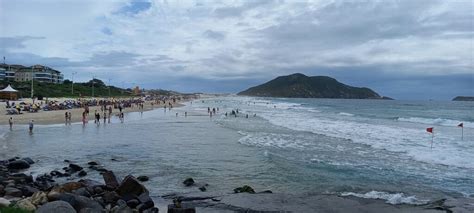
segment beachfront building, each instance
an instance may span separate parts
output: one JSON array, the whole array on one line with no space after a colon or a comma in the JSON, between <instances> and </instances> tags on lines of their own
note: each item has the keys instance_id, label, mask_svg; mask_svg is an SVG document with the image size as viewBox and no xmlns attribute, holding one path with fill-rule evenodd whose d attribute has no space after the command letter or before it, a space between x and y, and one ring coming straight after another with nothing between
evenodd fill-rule
<instances>
[{"instance_id":1,"label":"beachfront building","mask_svg":"<svg viewBox=\"0 0 474 213\"><path fill-rule=\"evenodd\" d=\"M49 67L41 65L35 65L30 67L18 69L15 73L15 81L20 82L27 82L32 80L40 82L50 83L54 83L58 84L63 83L64 79L64 78L60 71L55 70Z\"/></svg>"},{"instance_id":2,"label":"beachfront building","mask_svg":"<svg viewBox=\"0 0 474 213\"><path fill-rule=\"evenodd\" d=\"M50 83L54 83L58 84L63 83L64 79L63 74L59 71L46 66L40 65L36 65L29 67L24 66L20 65L0 64L0 80L11 81L23 82L27 82L32 80L33 77L34 81Z\"/></svg>"},{"instance_id":3,"label":"beachfront building","mask_svg":"<svg viewBox=\"0 0 474 213\"><path fill-rule=\"evenodd\" d=\"M2 67L0 67L0 80L5 80L6 73L7 69Z\"/></svg>"}]
</instances>

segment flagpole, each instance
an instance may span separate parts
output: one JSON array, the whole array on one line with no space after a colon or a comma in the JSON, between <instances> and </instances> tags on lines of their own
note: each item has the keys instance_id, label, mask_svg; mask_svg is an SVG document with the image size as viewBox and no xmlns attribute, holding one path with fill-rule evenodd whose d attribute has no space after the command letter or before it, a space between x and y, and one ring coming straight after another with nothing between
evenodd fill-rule
<instances>
[{"instance_id":1,"label":"flagpole","mask_svg":"<svg viewBox=\"0 0 474 213\"><path fill-rule=\"evenodd\" d=\"M431 146L431 150L433 147L433 145L434 133L432 133L432 137Z\"/></svg>"}]
</instances>

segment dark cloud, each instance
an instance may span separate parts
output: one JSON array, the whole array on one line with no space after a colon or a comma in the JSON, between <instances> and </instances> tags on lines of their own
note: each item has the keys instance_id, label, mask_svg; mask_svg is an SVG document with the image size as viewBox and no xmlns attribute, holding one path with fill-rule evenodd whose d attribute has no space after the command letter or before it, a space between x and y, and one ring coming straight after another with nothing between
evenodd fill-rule
<instances>
[{"instance_id":1,"label":"dark cloud","mask_svg":"<svg viewBox=\"0 0 474 213\"><path fill-rule=\"evenodd\" d=\"M46 39L44 37L30 36L19 36L15 37L0 37L0 45L3 51L5 51L5 49L11 49L15 48L16 49L20 49L25 47L24 42L25 42L29 40Z\"/></svg>"},{"instance_id":2,"label":"dark cloud","mask_svg":"<svg viewBox=\"0 0 474 213\"><path fill-rule=\"evenodd\" d=\"M215 31L211 30L207 30L202 34L207 38L216 40L220 40L219 41L224 39L225 38L225 34L222 32Z\"/></svg>"}]
</instances>

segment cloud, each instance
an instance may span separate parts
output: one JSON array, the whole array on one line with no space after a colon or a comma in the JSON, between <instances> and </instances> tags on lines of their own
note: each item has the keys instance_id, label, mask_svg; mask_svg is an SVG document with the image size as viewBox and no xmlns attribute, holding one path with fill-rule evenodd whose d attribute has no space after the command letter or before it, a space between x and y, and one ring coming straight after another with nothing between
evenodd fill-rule
<instances>
[{"instance_id":1,"label":"cloud","mask_svg":"<svg viewBox=\"0 0 474 213\"><path fill-rule=\"evenodd\" d=\"M45 39L44 37L30 36L17 36L13 37L0 37L0 44L3 50L8 49L20 49L25 48L25 44L24 44L26 41L38 39Z\"/></svg>"},{"instance_id":2,"label":"cloud","mask_svg":"<svg viewBox=\"0 0 474 213\"><path fill-rule=\"evenodd\" d=\"M202 34L206 37L210 39L221 40L223 40L225 38L225 34L224 33L211 30L207 30Z\"/></svg>"},{"instance_id":3,"label":"cloud","mask_svg":"<svg viewBox=\"0 0 474 213\"><path fill-rule=\"evenodd\" d=\"M407 0L371 1L269 1L265 0L249 1L168 1L164 0L68 1L47 0L43 1L3 1L0 11L0 53L6 56L8 63L43 64L62 70L66 74L76 71L84 74L83 79L89 78L92 73L119 82L126 81L141 82L150 87L161 87L165 85L181 90L193 89L211 91L214 85L215 91L238 91L253 83L266 81L276 76L298 72L317 75L330 75L358 86L377 87L381 93L394 94L397 98L412 97L407 88L415 84L436 90L433 85L443 79L455 86L442 92L452 94L466 92L466 84L457 84L461 78L451 78L450 76L473 76L472 45L474 33L472 29L472 4L468 1L451 1L431 0L411 1ZM395 87L382 86L383 82ZM405 80L392 80L402 76ZM426 76L426 82L418 76ZM396 87L397 83L406 87Z\"/></svg>"}]
</instances>

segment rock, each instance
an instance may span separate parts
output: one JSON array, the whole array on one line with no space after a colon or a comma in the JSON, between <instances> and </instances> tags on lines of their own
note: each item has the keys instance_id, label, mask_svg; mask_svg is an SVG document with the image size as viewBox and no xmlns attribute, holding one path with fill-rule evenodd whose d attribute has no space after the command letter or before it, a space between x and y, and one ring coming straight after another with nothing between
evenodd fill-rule
<instances>
[{"instance_id":1,"label":"rock","mask_svg":"<svg viewBox=\"0 0 474 213\"><path fill-rule=\"evenodd\" d=\"M149 177L147 176L141 175L143 176L138 176L137 179L142 182L145 182L149 180Z\"/></svg>"},{"instance_id":2,"label":"rock","mask_svg":"<svg viewBox=\"0 0 474 213\"><path fill-rule=\"evenodd\" d=\"M64 201L55 201L47 203L46 204L42 206L37 209L36 213L76 213L76 210L68 203Z\"/></svg>"},{"instance_id":3,"label":"rock","mask_svg":"<svg viewBox=\"0 0 474 213\"><path fill-rule=\"evenodd\" d=\"M65 163L70 163L72 161L65 159L67 160L64 160Z\"/></svg>"},{"instance_id":4,"label":"rock","mask_svg":"<svg viewBox=\"0 0 474 213\"><path fill-rule=\"evenodd\" d=\"M91 187L102 186L104 185L100 182L94 180L88 179L82 179L78 181L83 184L86 187Z\"/></svg>"},{"instance_id":5,"label":"rock","mask_svg":"<svg viewBox=\"0 0 474 213\"><path fill-rule=\"evenodd\" d=\"M115 175L112 171L107 171L102 174L102 175L107 188L112 189L112 190L117 188L119 185L118 181Z\"/></svg>"},{"instance_id":6,"label":"rock","mask_svg":"<svg viewBox=\"0 0 474 213\"><path fill-rule=\"evenodd\" d=\"M115 206L115 207L111 209L111 213L132 213L134 212L131 208L126 205L120 205Z\"/></svg>"},{"instance_id":7,"label":"rock","mask_svg":"<svg viewBox=\"0 0 474 213\"><path fill-rule=\"evenodd\" d=\"M204 186L202 186L198 188L200 191L204 192L208 189Z\"/></svg>"},{"instance_id":8,"label":"rock","mask_svg":"<svg viewBox=\"0 0 474 213\"><path fill-rule=\"evenodd\" d=\"M52 176L59 177L63 177L64 176L63 173L60 172L56 170L54 170L50 172L51 177Z\"/></svg>"},{"instance_id":9,"label":"rock","mask_svg":"<svg viewBox=\"0 0 474 213\"><path fill-rule=\"evenodd\" d=\"M195 181L194 182L193 178L188 178L184 180L183 183L184 185L189 187L190 186L194 185Z\"/></svg>"},{"instance_id":10,"label":"rock","mask_svg":"<svg viewBox=\"0 0 474 213\"><path fill-rule=\"evenodd\" d=\"M94 161L90 161L89 163L88 161L88 165L100 165L98 163Z\"/></svg>"},{"instance_id":11,"label":"rock","mask_svg":"<svg viewBox=\"0 0 474 213\"><path fill-rule=\"evenodd\" d=\"M27 185L23 185L25 186L22 186L20 190L22 191L23 195L27 197L31 196L35 193L39 191L38 189Z\"/></svg>"},{"instance_id":12,"label":"rock","mask_svg":"<svg viewBox=\"0 0 474 213\"><path fill-rule=\"evenodd\" d=\"M255 192L253 188L247 185L244 185L244 186L236 188L234 190L235 193L249 193L254 194Z\"/></svg>"},{"instance_id":13,"label":"rock","mask_svg":"<svg viewBox=\"0 0 474 213\"><path fill-rule=\"evenodd\" d=\"M41 191L37 191L39 192L35 192L30 198L32 204L37 206L40 205L44 204L48 202L47 194Z\"/></svg>"},{"instance_id":14,"label":"rock","mask_svg":"<svg viewBox=\"0 0 474 213\"><path fill-rule=\"evenodd\" d=\"M93 170L95 170L101 172L107 172L108 170L99 165L90 165L89 168Z\"/></svg>"},{"instance_id":15,"label":"rock","mask_svg":"<svg viewBox=\"0 0 474 213\"><path fill-rule=\"evenodd\" d=\"M83 169L84 168L76 164L69 164L69 168L71 168L71 170L75 172L79 171Z\"/></svg>"},{"instance_id":16,"label":"rock","mask_svg":"<svg viewBox=\"0 0 474 213\"><path fill-rule=\"evenodd\" d=\"M20 197L23 195L22 191L16 188L12 187L9 187L9 186L4 189L5 193L5 196Z\"/></svg>"},{"instance_id":17,"label":"rock","mask_svg":"<svg viewBox=\"0 0 474 213\"><path fill-rule=\"evenodd\" d=\"M5 187L4 186L0 184L0 197L3 197L5 193L4 189Z\"/></svg>"},{"instance_id":18,"label":"rock","mask_svg":"<svg viewBox=\"0 0 474 213\"><path fill-rule=\"evenodd\" d=\"M30 165L35 163L31 158L27 157L28 158L23 158L22 160L26 161L29 165L30 163Z\"/></svg>"},{"instance_id":19,"label":"rock","mask_svg":"<svg viewBox=\"0 0 474 213\"><path fill-rule=\"evenodd\" d=\"M10 201L2 197L0 197L0 208L4 207L8 207L11 203Z\"/></svg>"},{"instance_id":20,"label":"rock","mask_svg":"<svg viewBox=\"0 0 474 213\"><path fill-rule=\"evenodd\" d=\"M136 199L131 199L127 201L127 206L128 206L133 209L133 208L137 207L140 203L140 201Z\"/></svg>"},{"instance_id":21,"label":"rock","mask_svg":"<svg viewBox=\"0 0 474 213\"><path fill-rule=\"evenodd\" d=\"M154 207L154 203L152 199L150 198L149 193L150 192L144 192L138 196L138 200L139 200L141 204L138 205L137 208L139 211L143 211L150 208Z\"/></svg>"},{"instance_id":22,"label":"rock","mask_svg":"<svg viewBox=\"0 0 474 213\"><path fill-rule=\"evenodd\" d=\"M14 207L25 210L30 211L35 211L36 209L35 205L33 205L29 199L24 199L17 201Z\"/></svg>"},{"instance_id":23,"label":"rock","mask_svg":"<svg viewBox=\"0 0 474 213\"><path fill-rule=\"evenodd\" d=\"M176 207L175 204L172 204L168 205L168 213L195 213L196 211L194 207L188 208L184 208Z\"/></svg>"},{"instance_id":24,"label":"rock","mask_svg":"<svg viewBox=\"0 0 474 213\"><path fill-rule=\"evenodd\" d=\"M17 170L26 169L30 167L30 165L27 161L23 160L15 160L11 162L7 165L8 169L15 170Z\"/></svg>"},{"instance_id":25,"label":"rock","mask_svg":"<svg viewBox=\"0 0 474 213\"><path fill-rule=\"evenodd\" d=\"M80 188L76 190L73 190L72 193L78 195L86 197L91 197L91 195L89 191L84 187L82 188Z\"/></svg>"},{"instance_id":26,"label":"rock","mask_svg":"<svg viewBox=\"0 0 474 213\"><path fill-rule=\"evenodd\" d=\"M82 183L78 182L70 182L59 186L53 187L49 193L48 192L47 196L49 200L55 200L59 199L59 196L64 193L67 192L69 192L68 193L81 188L83 187Z\"/></svg>"},{"instance_id":27,"label":"rock","mask_svg":"<svg viewBox=\"0 0 474 213\"><path fill-rule=\"evenodd\" d=\"M142 212L145 213L159 213L159 209L157 207L153 207L153 208L148 209Z\"/></svg>"},{"instance_id":28,"label":"rock","mask_svg":"<svg viewBox=\"0 0 474 213\"><path fill-rule=\"evenodd\" d=\"M96 209L88 208L84 208L80 210L79 213L103 213L104 211Z\"/></svg>"},{"instance_id":29,"label":"rock","mask_svg":"<svg viewBox=\"0 0 474 213\"><path fill-rule=\"evenodd\" d=\"M136 178L130 175L129 175L124 178L124 179L116 190L116 191L119 195L123 197L126 196L138 196L143 193L146 192L148 192L146 188L141 184L140 184Z\"/></svg>"},{"instance_id":30,"label":"rock","mask_svg":"<svg viewBox=\"0 0 474 213\"><path fill-rule=\"evenodd\" d=\"M257 193L259 194L269 194L274 193L270 190L265 190L263 191Z\"/></svg>"},{"instance_id":31,"label":"rock","mask_svg":"<svg viewBox=\"0 0 474 213\"><path fill-rule=\"evenodd\" d=\"M116 192L112 191L107 191L107 193L106 191L102 197L105 203L108 204L106 203L115 204L120 198L120 197Z\"/></svg>"},{"instance_id":32,"label":"rock","mask_svg":"<svg viewBox=\"0 0 474 213\"><path fill-rule=\"evenodd\" d=\"M59 196L58 200L61 200L69 203L77 212L81 212L81 210L87 208L92 209L86 211L101 212L103 208L97 201L96 201L83 196L77 195L70 193L64 193Z\"/></svg>"},{"instance_id":33,"label":"rock","mask_svg":"<svg viewBox=\"0 0 474 213\"><path fill-rule=\"evenodd\" d=\"M29 183L33 182L33 178L32 175L27 175L23 173L17 173L15 174L11 174L8 178L9 180L13 180L16 184L23 183Z\"/></svg>"},{"instance_id":34,"label":"rock","mask_svg":"<svg viewBox=\"0 0 474 213\"><path fill-rule=\"evenodd\" d=\"M78 174L79 177L83 177L87 175L87 174L88 173L83 170L81 170Z\"/></svg>"}]
</instances>

